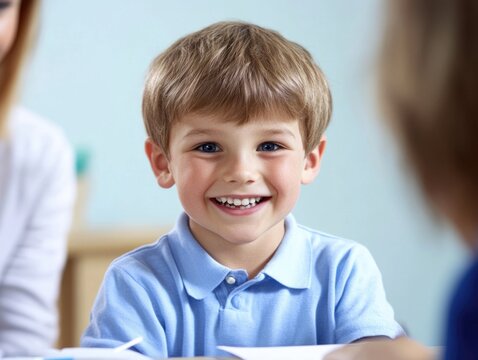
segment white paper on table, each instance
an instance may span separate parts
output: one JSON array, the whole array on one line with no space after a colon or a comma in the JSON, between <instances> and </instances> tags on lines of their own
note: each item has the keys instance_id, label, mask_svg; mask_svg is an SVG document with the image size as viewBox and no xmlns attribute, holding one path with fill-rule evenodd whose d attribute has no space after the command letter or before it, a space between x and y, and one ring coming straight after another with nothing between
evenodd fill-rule
<instances>
[{"instance_id":1,"label":"white paper on table","mask_svg":"<svg viewBox=\"0 0 478 360\"><path fill-rule=\"evenodd\" d=\"M59 359L63 360L67 359L76 360L98 359L119 360L123 359L134 360L151 360L151 358L131 350L125 350L118 352L110 348L84 348L77 347L73 348L64 348L60 350L52 349L44 355L43 360L54 360Z\"/></svg>"},{"instance_id":2,"label":"white paper on table","mask_svg":"<svg viewBox=\"0 0 478 360\"><path fill-rule=\"evenodd\" d=\"M344 345L311 345L309 346L294 346L272 347L242 347L222 346L218 346L218 349L225 351L244 360L288 360L296 358L302 360L322 360L325 355Z\"/></svg>"}]
</instances>

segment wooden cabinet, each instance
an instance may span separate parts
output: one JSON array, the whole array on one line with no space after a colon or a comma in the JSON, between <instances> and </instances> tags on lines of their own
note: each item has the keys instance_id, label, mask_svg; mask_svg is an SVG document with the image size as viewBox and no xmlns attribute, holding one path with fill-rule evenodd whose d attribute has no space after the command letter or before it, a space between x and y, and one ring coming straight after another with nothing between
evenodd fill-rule
<instances>
[{"instance_id":1,"label":"wooden cabinet","mask_svg":"<svg viewBox=\"0 0 478 360\"><path fill-rule=\"evenodd\" d=\"M89 314L105 272L111 261L123 254L142 245L153 242L170 229L165 227L152 229L96 229L74 230L69 238L68 257L62 281L59 303L60 315L60 327L58 347L65 347L78 346L80 338L89 321Z\"/></svg>"}]
</instances>

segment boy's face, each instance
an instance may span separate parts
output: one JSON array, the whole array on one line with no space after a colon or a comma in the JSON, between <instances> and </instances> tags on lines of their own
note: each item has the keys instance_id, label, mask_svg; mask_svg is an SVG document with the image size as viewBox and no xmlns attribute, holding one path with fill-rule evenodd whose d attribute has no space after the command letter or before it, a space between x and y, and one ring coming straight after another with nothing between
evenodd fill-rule
<instances>
[{"instance_id":1,"label":"boy's face","mask_svg":"<svg viewBox=\"0 0 478 360\"><path fill-rule=\"evenodd\" d=\"M298 122L276 116L262 117L243 125L222 121L219 117L194 114L190 114L172 126L170 137L169 158L149 139L146 144L146 151L159 184L166 188L176 185L181 203L190 220L190 228L195 237L207 250L211 248L233 248L239 245L254 243L258 245L271 246L280 242L284 233L283 219L293 208L298 198L301 185L311 182L318 172L321 158L325 145L325 139L309 154L305 154Z\"/></svg>"}]
</instances>

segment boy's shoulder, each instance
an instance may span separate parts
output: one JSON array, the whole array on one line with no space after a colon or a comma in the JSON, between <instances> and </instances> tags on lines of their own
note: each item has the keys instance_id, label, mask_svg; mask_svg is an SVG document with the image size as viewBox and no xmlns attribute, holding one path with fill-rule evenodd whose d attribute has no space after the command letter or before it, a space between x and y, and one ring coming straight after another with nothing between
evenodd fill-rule
<instances>
[{"instance_id":1,"label":"boy's shoulder","mask_svg":"<svg viewBox=\"0 0 478 360\"><path fill-rule=\"evenodd\" d=\"M298 223L296 227L298 232L302 234L301 237L305 238L312 245L312 249L318 251L349 251L355 248L363 248L365 247L356 241L346 238L315 229L309 227Z\"/></svg>"},{"instance_id":2,"label":"boy's shoulder","mask_svg":"<svg viewBox=\"0 0 478 360\"><path fill-rule=\"evenodd\" d=\"M109 267L109 271L119 271L127 273L134 277L138 276L138 273L147 273L153 271L164 271L165 260L170 256L170 252L168 244L168 234L164 234L154 241L148 244L143 245L125 253L112 261Z\"/></svg>"},{"instance_id":3,"label":"boy's shoulder","mask_svg":"<svg viewBox=\"0 0 478 360\"><path fill-rule=\"evenodd\" d=\"M282 262L282 266L290 267L290 263L299 264L309 264L305 266L309 267L322 271L326 270L331 271L347 268L352 268L358 264L364 264L364 266L373 265L373 260L368 250L362 245L355 241L334 235L305 226L297 223L291 214L286 217L286 234L279 249L276 254L278 259L277 260Z\"/></svg>"},{"instance_id":4,"label":"boy's shoulder","mask_svg":"<svg viewBox=\"0 0 478 360\"><path fill-rule=\"evenodd\" d=\"M312 267L323 272L325 269L337 271L348 271L357 266L365 268L375 268L375 262L371 254L367 248L359 242L349 239L334 235L299 224L296 225L296 233L299 234L299 238L303 239L310 249Z\"/></svg>"}]
</instances>

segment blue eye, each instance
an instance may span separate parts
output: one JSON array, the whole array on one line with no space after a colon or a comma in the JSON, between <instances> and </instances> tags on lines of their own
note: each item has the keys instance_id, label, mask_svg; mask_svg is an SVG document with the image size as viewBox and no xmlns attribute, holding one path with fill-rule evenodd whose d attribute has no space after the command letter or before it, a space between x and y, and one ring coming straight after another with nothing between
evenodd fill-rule
<instances>
[{"instance_id":1,"label":"blue eye","mask_svg":"<svg viewBox=\"0 0 478 360\"><path fill-rule=\"evenodd\" d=\"M218 145L214 143L204 143L194 149L201 152L208 153L212 153L220 151L220 149Z\"/></svg>"},{"instance_id":2,"label":"blue eye","mask_svg":"<svg viewBox=\"0 0 478 360\"><path fill-rule=\"evenodd\" d=\"M260 144L257 149L257 151L269 152L273 152L278 150L282 148L281 146L275 143L271 142L266 142L261 144Z\"/></svg>"}]
</instances>

